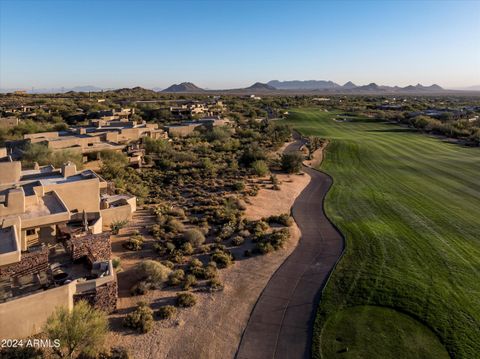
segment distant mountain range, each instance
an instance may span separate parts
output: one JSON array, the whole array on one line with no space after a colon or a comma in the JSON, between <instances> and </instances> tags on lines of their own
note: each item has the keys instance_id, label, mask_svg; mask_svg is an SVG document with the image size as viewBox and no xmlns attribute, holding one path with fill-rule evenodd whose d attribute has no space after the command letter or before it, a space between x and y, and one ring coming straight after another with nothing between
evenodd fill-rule
<instances>
[{"instance_id":1,"label":"distant mountain range","mask_svg":"<svg viewBox=\"0 0 480 359\"><path fill-rule=\"evenodd\" d=\"M245 88L225 90L207 90L200 88L192 83L188 82L173 85L161 91L164 92L177 93L186 92L184 93L212 92L237 93L270 92L317 92L340 93L363 93L374 94L403 93L437 93L452 90L445 90L438 85L424 86L420 84L403 87L395 86L380 86L375 83L371 83L367 85L358 86L350 81L342 85L336 83L332 81L315 80L301 81L283 81L273 80L266 83L257 82L250 86Z\"/></svg>"},{"instance_id":2,"label":"distant mountain range","mask_svg":"<svg viewBox=\"0 0 480 359\"><path fill-rule=\"evenodd\" d=\"M353 92L376 92L380 93L389 92L440 92L445 90L438 85L424 86L420 84L403 87L393 86L394 87L386 86L380 86L375 83L371 83L367 85L359 86L355 85L353 82L349 81L343 85L338 84L332 81L315 80L299 81L296 80L292 81L282 81L274 80L267 83L269 85L279 90L302 91L319 91L346 92L344 91Z\"/></svg>"},{"instance_id":3,"label":"distant mountain range","mask_svg":"<svg viewBox=\"0 0 480 359\"><path fill-rule=\"evenodd\" d=\"M274 93L288 93L297 92L301 93L362 94L417 94L436 93L468 91L480 91L480 86L475 86L459 89L444 89L436 84L429 86L425 86L420 84L403 87L395 86L384 86L373 83L365 85L357 85L350 81L342 85L332 81L316 80L298 81L300 80L285 81L273 80L266 83L257 82L250 86L245 88L235 89L209 90L201 88L190 82L185 82L178 84L174 84L165 89L159 88L154 88L149 90L139 87L119 89L115 90L127 94L129 91L142 89L143 91L173 93L211 93L252 94L261 92L265 93L269 92ZM90 86L80 86L69 88L35 89L31 90L27 90L27 93L56 93L79 92L95 92L111 90L88 85ZM0 92L12 92L20 89L1 89Z\"/></svg>"}]
</instances>

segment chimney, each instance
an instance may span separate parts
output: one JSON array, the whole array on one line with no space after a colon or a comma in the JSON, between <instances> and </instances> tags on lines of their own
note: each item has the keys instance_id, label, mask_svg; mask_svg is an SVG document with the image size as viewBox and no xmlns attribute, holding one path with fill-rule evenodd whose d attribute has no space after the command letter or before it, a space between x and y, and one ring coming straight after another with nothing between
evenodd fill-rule
<instances>
[{"instance_id":1,"label":"chimney","mask_svg":"<svg viewBox=\"0 0 480 359\"><path fill-rule=\"evenodd\" d=\"M62 174L64 178L67 178L76 174L77 173L76 166L75 164L69 161L62 166Z\"/></svg>"}]
</instances>

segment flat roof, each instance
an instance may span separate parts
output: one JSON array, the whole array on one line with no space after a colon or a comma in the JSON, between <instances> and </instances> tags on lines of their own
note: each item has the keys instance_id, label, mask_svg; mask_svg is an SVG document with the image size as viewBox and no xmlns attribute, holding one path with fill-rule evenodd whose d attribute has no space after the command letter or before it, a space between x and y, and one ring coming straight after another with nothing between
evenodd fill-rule
<instances>
[{"instance_id":1,"label":"flat roof","mask_svg":"<svg viewBox=\"0 0 480 359\"><path fill-rule=\"evenodd\" d=\"M31 205L27 205L24 213L19 215L22 219L26 219L33 218L42 217L55 214L67 212L68 211L58 197L52 192L47 192L43 197L38 198L38 203Z\"/></svg>"}]
</instances>

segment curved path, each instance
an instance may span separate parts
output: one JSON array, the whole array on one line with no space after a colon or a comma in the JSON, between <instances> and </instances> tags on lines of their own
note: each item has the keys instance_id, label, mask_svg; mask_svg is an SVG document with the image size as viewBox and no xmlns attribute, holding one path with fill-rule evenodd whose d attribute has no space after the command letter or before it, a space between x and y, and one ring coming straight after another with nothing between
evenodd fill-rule
<instances>
[{"instance_id":1,"label":"curved path","mask_svg":"<svg viewBox=\"0 0 480 359\"><path fill-rule=\"evenodd\" d=\"M236 359L301 358L311 358L312 333L316 310L320 299L321 292L333 268L343 252L344 241L342 236L325 216L323 205L324 198L332 183L331 176L303 165L303 170L311 176L311 181L293 203L292 213L301 231L301 238L296 248L270 279L255 305L237 351ZM298 150L304 141L298 140L287 147L286 151Z\"/></svg>"}]
</instances>

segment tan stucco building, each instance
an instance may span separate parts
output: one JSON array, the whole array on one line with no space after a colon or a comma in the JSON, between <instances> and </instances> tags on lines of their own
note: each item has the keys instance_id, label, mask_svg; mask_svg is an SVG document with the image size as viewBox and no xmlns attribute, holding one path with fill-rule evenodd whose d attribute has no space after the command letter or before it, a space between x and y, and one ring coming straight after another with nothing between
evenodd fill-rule
<instances>
[{"instance_id":1,"label":"tan stucco building","mask_svg":"<svg viewBox=\"0 0 480 359\"><path fill-rule=\"evenodd\" d=\"M104 231L115 221L129 220L136 209L136 200L135 196L109 194L107 182L91 170L77 171L74 164L68 163L58 169L48 166L32 170L23 170L20 162L7 160L0 161L0 338L29 336L40 331L46 319L59 304L71 308L78 299L87 299L94 305L107 310L113 310L116 305L116 286L115 275L110 258L111 251L109 233ZM38 310L39 299L42 301L42 309Z\"/></svg>"}]
</instances>

